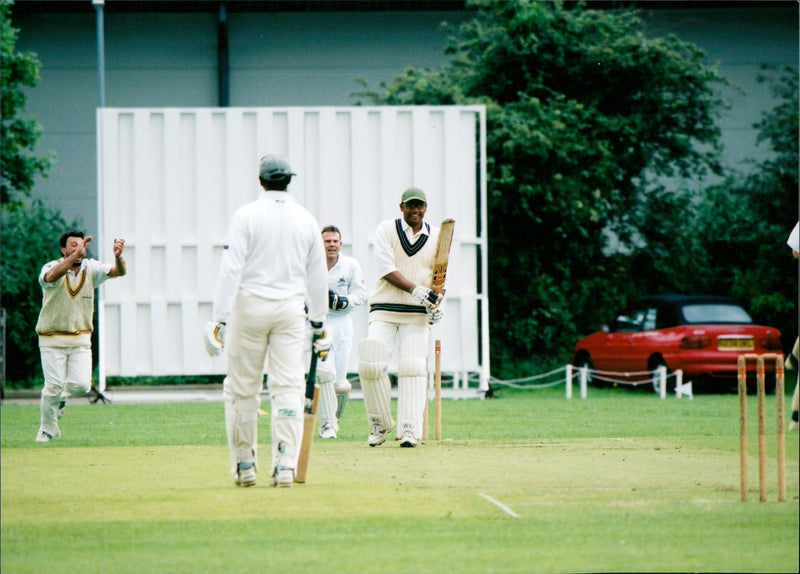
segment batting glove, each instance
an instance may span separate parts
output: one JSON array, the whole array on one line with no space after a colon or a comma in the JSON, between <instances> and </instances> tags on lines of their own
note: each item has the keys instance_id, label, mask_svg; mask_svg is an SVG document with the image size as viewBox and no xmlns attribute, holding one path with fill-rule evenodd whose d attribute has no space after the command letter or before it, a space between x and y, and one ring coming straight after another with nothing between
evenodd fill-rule
<instances>
[{"instance_id":1,"label":"batting glove","mask_svg":"<svg viewBox=\"0 0 800 574\"><path fill-rule=\"evenodd\" d=\"M443 317L444 313L442 309L438 307L435 307L428 311L427 316L428 324L431 325L438 323Z\"/></svg>"},{"instance_id":2,"label":"batting glove","mask_svg":"<svg viewBox=\"0 0 800 574\"><path fill-rule=\"evenodd\" d=\"M412 289L410 293L413 299L420 304L425 306L427 310L430 310L438 305L440 301L440 296L432 290L419 286L417 286Z\"/></svg>"},{"instance_id":3,"label":"batting glove","mask_svg":"<svg viewBox=\"0 0 800 574\"><path fill-rule=\"evenodd\" d=\"M312 351L317 354L321 361L326 361L332 342L321 322L317 322L311 321L312 331Z\"/></svg>"},{"instance_id":4,"label":"batting glove","mask_svg":"<svg viewBox=\"0 0 800 574\"><path fill-rule=\"evenodd\" d=\"M349 301L347 297L341 296L332 290L329 289L329 308L333 310L340 310L345 309L349 306Z\"/></svg>"},{"instance_id":5,"label":"batting glove","mask_svg":"<svg viewBox=\"0 0 800 574\"><path fill-rule=\"evenodd\" d=\"M205 326L203 334L207 353L212 357L220 355L224 348L225 333L226 327L225 323L217 322L208 322Z\"/></svg>"}]
</instances>

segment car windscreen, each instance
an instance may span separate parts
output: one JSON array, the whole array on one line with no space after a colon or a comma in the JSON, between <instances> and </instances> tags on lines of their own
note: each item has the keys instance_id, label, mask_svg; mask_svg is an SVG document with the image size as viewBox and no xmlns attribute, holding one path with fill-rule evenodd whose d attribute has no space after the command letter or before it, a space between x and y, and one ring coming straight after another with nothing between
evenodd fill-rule
<instances>
[{"instance_id":1,"label":"car windscreen","mask_svg":"<svg viewBox=\"0 0 800 574\"><path fill-rule=\"evenodd\" d=\"M693 324L724 323L752 323L752 319L744 309L736 305L724 304L704 303L706 304L692 304L683 306L681 311L686 323Z\"/></svg>"}]
</instances>

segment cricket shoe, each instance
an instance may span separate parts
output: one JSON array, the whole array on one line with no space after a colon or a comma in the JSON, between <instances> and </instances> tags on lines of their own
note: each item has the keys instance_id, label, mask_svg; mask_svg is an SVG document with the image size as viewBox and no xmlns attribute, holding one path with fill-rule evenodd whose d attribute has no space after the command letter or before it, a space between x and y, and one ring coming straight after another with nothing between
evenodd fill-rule
<instances>
[{"instance_id":1,"label":"cricket shoe","mask_svg":"<svg viewBox=\"0 0 800 574\"><path fill-rule=\"evenodd\" d=\"M235 481L236 486L245 487L254 486L257 481L256 473L256 469L254 465L247 468L237 470Z\"/></svg>"},{"instance_id":2,"label":"cricket shoe","mask_svg":"<svg viewBox=\"0 0 800 574\"><path fill-rule=\"evenodd\" d=\"M371 432L369 436L368 441L369 446L373 447L378 446L384 443L386 439L386 435L395 427L393 426L388 429L384 429L379 425L375 423L372 428Z\"/></svg>"},{"instance_id":3,"label":"cricket shoe","mask_svg":"<svg viewBox=\"0 0 800 574\"><path fill-rule=\"evenodd\" d=\"M41 443L49 442L53 439L53 435L43 430L39 430L36 437L35 441Z\"/></svg>"},{"instance_id":4,"label":"cricket shoe","mask_svg":"<svg viewBox=\"0 0 800 574\"><path fill-rule=\"evenodd\" d=\"M294 469L283 466L277 466L270 480L270 485L276 487L291 487L294 482Z\"/></svg>"},{"instance_id":5,"label":"cricket shoe","mask_svg":"<svg viewBox=\"0 0 800 574\"><path fill-rule=\"evenodd\" d=\"M320 429L319 434L322 439L337 439L337 434L332 424L328 422L326 422L321 425Z\"/></svg>"},{"instance_id":6,"label":"cricket shoe","mask_svg":"<svg viewBox=\"0 0 800 574\"><path fill-rule=\"evenodd\" d=\"M57 416L59 420L64 416L66 405L66 400L61 400L58 407Z\"/></svg>"},{"instance_id":7,"label":"cricket shoe","mask_svg":"<svg viewBox=\"0 0 800 574\"><path fill-rule=\"evenodd\" d=\"M412 431L406 430L402 435L400 439L400 446L404 448L413 448L417 446L418 440L414 436Z\"/></svg>"}]
</instances>

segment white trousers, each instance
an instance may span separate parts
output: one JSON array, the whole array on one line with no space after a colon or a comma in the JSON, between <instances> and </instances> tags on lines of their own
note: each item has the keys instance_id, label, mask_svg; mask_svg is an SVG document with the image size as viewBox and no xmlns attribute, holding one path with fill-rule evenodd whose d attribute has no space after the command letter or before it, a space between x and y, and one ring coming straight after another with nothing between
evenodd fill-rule
<instances>
[{"instance_id":1,"label":"white trousers","mask_svg":"<svg viewBox=\"0 0 800 574\"><path fill-rule=\"evenodd\" d=\"M353 336L353 325L350 315L341 315L329 314L325 324L325 328L331 340L331 348L325 361L318 362L317 379L320 389L317 415L320 431L325 426L329 426L338 432L338 421L337 416L338 404L337 395L341 393L345 394L349 392L351 386L347 379L347 369L352 348Z\"/></svg>"},{"instance_id":2,"label":"white trousers","mask_svg":"<svg viewBox=\"0 0 800 574\"><path fill-rule=\"evenodd\" d=\"M333 364L336 371L334 383L337 392L343 389L348 389L350 385L347 380L347 372L353 344L353 324L350 314L342 315L338 315L331 313L325 323L325 327L328 331L332 341L331 354L333 355L328 357L327 361L333 360Z\"/></svg>"},{"instance_id":3,"label":"white trousers","mask_svg":"<svg viewBox=\"0 0 800 574\"><path fill-rule=\"evenodd\" d=\"M277 465L295 469L303 432L304 378L303 352L306 339L304 302L302 297L278 301L263 299L241 291L237 295L227 326L225 348L228 355L228 372L223 384L223 396L226 407L226 426L233 474L239 462L257 462L257 424L264 369L266 359L271 409L272 471Z\"/></svg>"},{"instance_id":4,"label":"white trousers","mask_svg":"<svg viewBox=\"0 0 800 574\"><path fill-rule=\"evenodd\" d=\"M42 390L41 401L40 429L55 437L60 435L57 416L59 403L63 394L72 397L86 395L91 388L92 366L92 354L91 347L87 345L78 347L40 347L41 359L44 377L44 386Z\"/></svg>"}]
</instances>

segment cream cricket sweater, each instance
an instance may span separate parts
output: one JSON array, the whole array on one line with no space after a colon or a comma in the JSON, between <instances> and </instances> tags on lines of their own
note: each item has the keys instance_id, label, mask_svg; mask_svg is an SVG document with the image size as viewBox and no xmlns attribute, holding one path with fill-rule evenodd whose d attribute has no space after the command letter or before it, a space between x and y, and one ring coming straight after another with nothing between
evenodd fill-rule
<instances>
[{"instance_id":1,"label":"cream cricket sweater","mask_svg":"<svg viewBox=\"0 0 800 574\"><path fill-rule=\"evenodd\" d=\"M53 283L45 283L44 276L57 261L52 261L43 267L38 280L43 288L43 301L36 328L40 347L74 347L91 345L91 335L93 330L94 290L106 277L112 266L97 261L84 259L77 275L71 270Z\"/></svg>"},{"instance_id":2,"label":"cream cricket sweater","mask_svg":"<svg viewBox=\"0 0 800 574\"><path fill-rule=\"evenodd\" d=\"M423 234L415 243L411 244L403 230L401 219L383 221L378 228L377 233L382 233L387 237L394 254L394 260L398 271L415 284L427 287L431 286L434 259L437 236L436 229L431 229L429 224L425 223L431 233L427 235ZM427 313L425 307L416 302L409 293L397 288L384 279L380 277L370 299L370 321L375 320L423 325L427 324Z\"/></svg>"}]
</instances>

